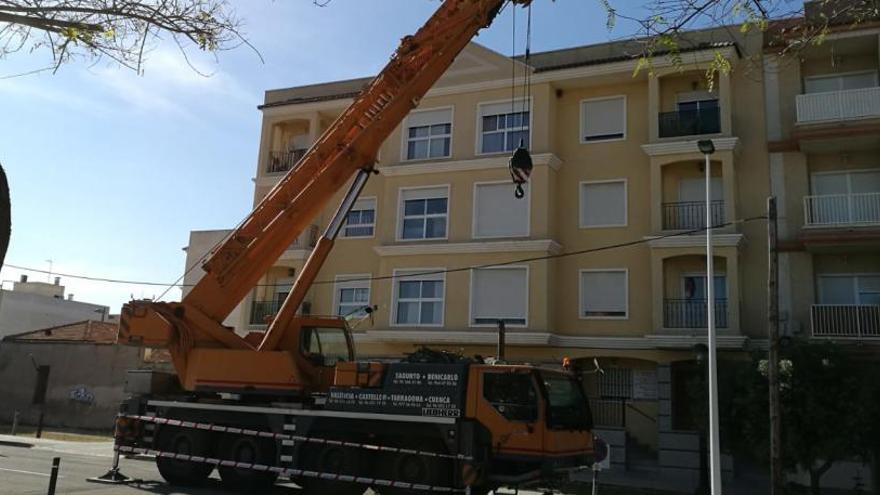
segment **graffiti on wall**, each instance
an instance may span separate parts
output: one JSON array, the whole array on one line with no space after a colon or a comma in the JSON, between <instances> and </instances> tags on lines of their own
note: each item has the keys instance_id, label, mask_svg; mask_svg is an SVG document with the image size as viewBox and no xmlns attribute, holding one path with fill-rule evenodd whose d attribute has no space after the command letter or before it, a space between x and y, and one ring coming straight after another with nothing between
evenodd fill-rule
<instances>
[{"instance_id":1,"label":"graffiti on wall","mask_svg":"<svg viewBox=\"0 0 880 495\"><path fill-rule=\"evenodd\" d=\"M93 393L84 385L79 385L71 389L69 396L70 400L76 402L91 405L95 403L95 398Z\"/></svg>"}]
</instances>

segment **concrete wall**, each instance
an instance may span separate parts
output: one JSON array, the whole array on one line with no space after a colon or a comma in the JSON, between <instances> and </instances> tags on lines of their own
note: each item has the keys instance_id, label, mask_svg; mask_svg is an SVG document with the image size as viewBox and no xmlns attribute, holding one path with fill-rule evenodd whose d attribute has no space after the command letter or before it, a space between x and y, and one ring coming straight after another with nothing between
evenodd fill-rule
<instances>
[{"instance_id":1,"label":"concrete wall","mask_svg":"<svg viewBox=\"0 0 880 495\"><path fill-rule=\"evenodd\" d=\"M21 412L20 421L26 424L36 424L39 414L39 406L31 405L36 381L36 374L31 357L40 365L50 365L44 423L49 426L110 430L120 401L123 397L123 385L126 370L136 368L140 363L140 348L113 345L54 343L29 343L5 342L0 347L0 405L0 422L11 423L15 409Z\"/></svg>"},{"instance_id":2,"label":"concrete wall","mask_svg":"<svg viewBox=\"0 0 880 495\"><path fill-rule=\"evenodd\" d=\"M100 320L102 311L109 315L109 308L101 305L66 300L33 293L10 291L0 291L0 337L87 320Z\"/></svg>"}]
</instances>

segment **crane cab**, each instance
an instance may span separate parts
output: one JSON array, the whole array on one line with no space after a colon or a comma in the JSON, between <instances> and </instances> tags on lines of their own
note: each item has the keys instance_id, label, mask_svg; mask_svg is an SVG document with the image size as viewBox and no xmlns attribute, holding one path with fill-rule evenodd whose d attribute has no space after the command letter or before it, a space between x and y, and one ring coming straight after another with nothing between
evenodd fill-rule
<instances>
[{"instance_id":1,"label":"crane cab","mask_svg":"<svg viewBox=\"0 0 880 495\"><path fill-rule=\"evenodd\" d=\"M194 347L187 353L183 372L179 374L181 384L185 390L284 395L307 395L327 392L333 380L335 366L339 363L350 362L355 359L354 348L350 332L344 319L332 317L297 317L288 326L276 350L258 352L255 348L263 337L263 332L252 332L243 338L251 347L247 349L235 349L208 347Z\"/></svg>"}]
</instances>

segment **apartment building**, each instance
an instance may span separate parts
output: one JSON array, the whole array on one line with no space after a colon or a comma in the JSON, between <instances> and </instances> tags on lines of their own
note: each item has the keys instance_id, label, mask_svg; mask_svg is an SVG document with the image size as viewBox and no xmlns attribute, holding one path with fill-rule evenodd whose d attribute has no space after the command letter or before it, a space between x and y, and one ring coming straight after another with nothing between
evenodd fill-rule
<instances>
[{"instance_id":1,"label":"apartment building","mask_svg":"<svg viewBox=\"0 0 880 495\"><path fill-rule=\"evenodd\" d=\"M706 334L705 241L701 235L671 235L705 227L704 157L698 150L697 139L712 138L717 151L712 155L713 221L726 224L716 235L714 278L719 348L724 352L744 351L765 333L766 226L763 222L736 222L742 218L763 215L770 184L763 111L764 86L744 66L741 48L761 53L760 36L733 38L727 30L694 32L682 47L680 66L658 56L651 71L634 72L639 45L627 41L534 54L527 64L472 43L381 147L377 175L369 180L301 311L356 316L366 304L379 309L356 323L356 340L360 356L390 359L426 345L472 354L495 355L496 321L506 322L509 359L557 364L566 356L591 366L596 357L607 373L589 378L596 418L616 444L614 462L623 466L642 452L690 486L699 481L698 442L684 395ZM266 91L255 184L254 205L291 168L371 78ZM287 251L242 304L238 331L259 331L279 307L336 205L335 201ZM531 150L535 167L522 199L517 199L506 167L511 153L522 142ZM717 56L725 58L734 69L707 82L706 70ZM531 72L530 92L521 85L524 73ZM636 240L635 246L606 248ZM517 75L511 92L511 66Z\"/></svg>"},{"instance_id":2,"label":"apartment building","mask_svg":"<svg viewBox=\"0 0 880 495\"><path fill-rule=\"evenodd\" d=\"M855 30L849 24L833 27L821 45L808 48L796 57L781 58L772 54L764 56L768 148L772 191L780 200L780 236L784 252L780 255L781 315L790 333L814 338L865 344L880 342L880 86L877 81L880 64L880 30L877 24L866 22ZM807 4L806 19L798 22L810 22L817 4Z\"/></svg>"}]
</instances>

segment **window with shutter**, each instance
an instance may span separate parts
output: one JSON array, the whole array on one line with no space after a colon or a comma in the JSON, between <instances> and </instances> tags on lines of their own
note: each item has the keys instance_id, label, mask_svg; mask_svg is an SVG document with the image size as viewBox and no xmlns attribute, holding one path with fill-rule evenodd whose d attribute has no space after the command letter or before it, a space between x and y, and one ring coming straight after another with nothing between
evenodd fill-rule
<instances>
[{"instance_id":1,"label":"window with shutter","mask_svg":"<svg viewBox=\"0 0 880 495\"><path fill-rule=\"evenodd\" d=\"M584 100L581 104L581 140L583 143L626 139L626 96L616 96L612 97Z\"/></svg>"},{"instance_id":2,"label":"window with shutter","mask_svg":"<svg viewBox=\"0 0 880 495\"><path fill-rule=\"evenodd\" d=\"M443 273L434 273L446 270L443 268L428 268L424 269L395 270L394 272L392 326L442 326L444 319L445 287L445 277Z\"/></svg>"},{"instance_id":3,"label":"window with shutter","mask_svg":"<svg viewBox=\"0 0 880 495\"><path fill-rule=\"evenodd\" d=\"M526 267L505 267L499 268L475 269L471 271L471 325L496 325L498 320L502 320L508 325L523 326L527 325L528 287L528 271Z\"/></svg>"},{"instance_id":4,"label":"window with shutter","mask_svg":"<svg viewBox=\"0 0 880 495\"><path fill-rule=\"evenodd\" d=\"M404 160L419 160L441 158L447 158L451 156L452 123L452 107L443 109L414 111L407 118L404 127Z\"/></svg>"},{"instance_id":5,"label":"window with shutter","mask_svg":"<svg viewBox=\"0 0 880 495\"><path fill-rule=\"evenodd\" d=\"M400 202L398 239L405 240L445 239L447 235L448 207L449 188L445 186L440 187L400 189Z\"/></svg>"},{"instance_id":6,"label":"window with shutter","mask_svg":"<svg viewBox=\"0 0 880 495\"><path fill-rule=\"evenodd\" d=\"M627 225L627 180L614 180L609 181L585 182L581 183L580 196L580 228L605 227L621 227Z\"/></svg>"},{"instance_id":7,"label":"window with shutter","mask_svg":"<svg viewBox=\"0 0 880 495\"><path fill-rule=\"evenodd\" d=\"M514 150L522 145L526 148L530 148L530 128L531 102L526 103L524 100L510 102L483 104L479 104L478 135L478 149L481 154L497 153Z\"/></svg>"},{"instance_id":8,"label":"window with shutter","mask_svg":"<svg viewBox=\"0 0 880 495\"><path fill-rule=\"evenodd\" d=\"M580 318L608 319L624 319L628 317L628 275L626 269L610 269L606 270L580 270Z\"/></svg>"},{"instance_id":9,"label":"window with shutter","mask_svg":"<svg viewBox=\"0 0 880 495\"><path fill-rule=\"evenodd\" d=\"M529 235L529 203L530 199L528 183L523 186L525 196L518 200L514 195L514 188L509 181L495 183L475 183L474 191L473 237L478 238L509 237L524 237Z\"/></svg>"}]
</instances>

